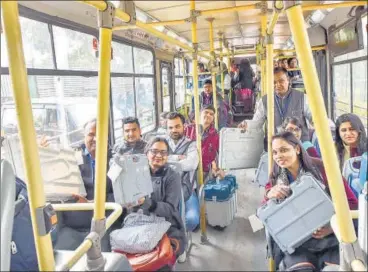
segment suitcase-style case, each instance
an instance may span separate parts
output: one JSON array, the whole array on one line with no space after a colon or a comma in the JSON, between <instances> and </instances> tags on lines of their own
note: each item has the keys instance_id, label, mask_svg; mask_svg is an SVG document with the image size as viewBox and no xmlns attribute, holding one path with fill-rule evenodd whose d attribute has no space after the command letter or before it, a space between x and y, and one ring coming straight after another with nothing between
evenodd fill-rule
<instances>
[{"instance_id":1,"label":"suitcase-style case","mask_svg":"<svg viewBox=\"0 0 368 272\"><path fill-rule=\"evenodd\" d=\"M136 203L140 198L151 195L153 189L149 167L147 156L142 154L124 155L116 154L111 160L110 164L111 164L108 174L112 182L115 202L123 205Z\"/></svg>"},{"instance_id":2,"label":"suitcase-style case","mask_svg":"<svg viewBox=\"0 0 368 272\"><path fill-rule=\"evenodd\" d=\"M74 150L68 149L59 149L48 147L38 147L41 169L41 173L44 183L45 193L47 201L69 201L73 194L77 194L86 197L86 192L78 164L77 154ZM17 135L8 135L4 141L4 157L13 164L14 171L17 177L26 182L25 170L23 164L21 146L19 138Z\"/></svg>"},{"instance_id":3,"label":"suitcase-style case","mask_svg":"<svg viewBox=\"0 0 368 272\"><path fill-rule=\"evenodd\" d=\"M256 170L255 175L254 182L258 184L259 186L264 187L267 185L269 179L268 174L268 153L266 152L264 152L261 156L258 166L258 167Z\"/></svg>"},{"instance_id":4,"label":"suitcase-style case","mask_svg":"<svg viewBox=\"0 0 368 272\"><path fill-rule=\"evenodd\" d=\"M366 175L364 179L364 174L367 171L366 164L364 169L364 161L363 156L357 156L359 157L354 157L347 160L344 164L342 174L343 176L346 180L349 186L357 198L358 198L360 193L362 192L364 185L366 181Z\"/></svg>"},{"instance_id":5,"label":"suitcase-style case","mask_svg":"<svg viewBox=\"0 0 368 272\"><path fill-rule=\"evenodd\" d=\"M311 174L306 173L290 185L291 195L283 201L279 203L273 198L257 210L257 215L264 225L274 240L283 252L293 253L295 249L311 238L314 231L319 228L327 224L330 220L334 213L334 208L331 199L325 191L324 185L318 182Z\"/></svg>"},{"instance_id":6,"label":"suitcase-style case","mask_svg":"<svg viewBox=\"0 0 368 272\"><path fill-rule=\"evenodd\" d=\"M237 211L237 196L236 191L238 187L235 176L228 175L222 180L212 180L208 181L204 187L204 197L206 204L207 222L212 226L216 226L225 227L231 224L234 218Z\"/></svg>"},{"instance_id":7,"label":"suitcase-style case","mask_svg":"<svg viewBox=\"0 0 368 272\"><path fill-rule=\"evenodd\" d=\"M219 163L219 167L226 170L235 169L256 168L258 164L261 155L263 151L263 145L264 133L262 129L249 129L244 132L238 128L223 128L220 132L220 140Z\"/></svg>"}]
</instances>

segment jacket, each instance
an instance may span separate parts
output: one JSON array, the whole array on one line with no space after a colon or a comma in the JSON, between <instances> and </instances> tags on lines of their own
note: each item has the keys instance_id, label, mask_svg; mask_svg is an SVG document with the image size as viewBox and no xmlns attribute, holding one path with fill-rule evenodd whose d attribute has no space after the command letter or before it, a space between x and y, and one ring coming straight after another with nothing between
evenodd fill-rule
<instances>
[{"instance_id":1,"label":"jacket","mask_svg":"<svg viewBox=\"0 0 368 272\"><path fill-rule=\"evenodd\" d=\"M205 172L209 172L211 167L211 163L217 158L219 150L219 135L217 131L212 124L207 130L202 133L202 140L201 138L202 147L201 145L202 151L202 161L203 171ZM196 140L196 126L193 124L188 126L185 133L186 137L187 137L192 140Z\"/></svg>"},{"instance_id":2,"label":"jacket","mask_svg":"<svg viewBox=\"0 0 368 272\"><path fill-rule=\"evenodd\" d=\"M350 210L356 210L358 207L358 201L353 192L352 192L345 179L343 177L343 182L345 191L349 204ZM319 171L322 177L322 181L323 183L326 187L326 191L330 194L328 181L323 163L321 159L311 157L312 161L315 166ZM268 192L273 186L270 180L265 187L265 196L263 202L263 203L267 201L269 200L266 196Z\"/></svg>"},{"instance_id":3,"label":"jacket","mask_svg":"<svg viewBox=\"0 0 368 272\"><path fill-rule=\"evenodd\" d=\"M124 140L122 143L115 144L114 148L113 146L113 151L114 153L118 153L122 155L125 154L144 154L144 150L146 146L147 143L145 141L141 140L140 140L135 143L131 144Z\"/></svg>"},{"instance_id":4,"label":"jacket","mask_svg":"<svg viewBox=\"0 0 368 272\"><path fill-rule=\"evenodd\" d=\"M94 191L95 179L94 181L95 171L94 162L91 158L84 144L81 147L82 150L83 164L79 166L79 167L84 184L87 194L86 198L89 200L94 200ZM83 231L85 230L89 230L93 214L93 211L73 211L71 212L63 212L63 222L66 226ZM112 184L110 178L106 176L106 202L114 202L114 198ZM107 159L107 172L109 168L109 162L112 156L111 150L108 150Z\"/></svg>"},{"instance_id":5,"label":"jacket","mask_svg":"<svg viewBox=\"0 0 368 272\"><path fill-rule=\"evenodd\" d=\"M153 192L151 195L151 199L154 203L151 207L149 211L161 217L164 217L171 225L167 233L170 238L178 239L180 247L178 255L179 254L183 253L186 246L186 237L184 228L184 224L181 218L179 210L181 198L181 178L179 173L173 167L166 165L155 173L151 173L151 178L153 185Z\"/></svg>"}]
</instances>

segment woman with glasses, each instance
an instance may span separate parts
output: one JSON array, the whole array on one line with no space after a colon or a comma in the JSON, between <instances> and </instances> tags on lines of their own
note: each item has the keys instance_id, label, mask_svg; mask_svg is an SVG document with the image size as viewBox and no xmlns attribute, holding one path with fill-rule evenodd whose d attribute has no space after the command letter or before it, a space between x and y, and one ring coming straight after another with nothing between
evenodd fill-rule
<instances>
[{"instance_id":1,"label":"woman with glasses","mask_svg":"<svg viewBox=\"0 0 368 272\"><path fill-rule=\"evenodd\" d=\"M184 227L179 210L179 205L181 198L181 179L180 174L167 164L168 158L168 152L169 146L167 141L163 138L159 137L154 137L147 145L145 150L148 158L153 188L153 192L150 197L146 197L140 207L145 212L153 213L160 217L164 217L171 225L167 233L177 257L184 253L186 242Z\"/></svg>"},{"instance_id":2,"label":"woman with glasses","mask_svg":"<svg viewBox=\"0 0 368 272\"><path fill-rule=\"evenodd\" d=\"M302 132L302 124L298 118L294 117L286 117L282 125L282 129L285 131L293 133L295 137L299 140L301 140ZM320 158L320 157L316 149L310 141L305 141L301 143L304 149L305 149L309 156L313 157Z\"/></svg>"}]
</instances>

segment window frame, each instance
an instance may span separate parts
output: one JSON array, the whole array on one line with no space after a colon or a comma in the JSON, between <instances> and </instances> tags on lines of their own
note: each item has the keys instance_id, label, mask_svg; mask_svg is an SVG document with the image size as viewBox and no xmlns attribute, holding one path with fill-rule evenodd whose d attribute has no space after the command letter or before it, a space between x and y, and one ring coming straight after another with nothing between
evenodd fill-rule
<instances>
[{"instance_id":1,"label":"window frame","mask_svg":"<svg viewBox=\"0 0 368 272\"><path fill-rule=\"evenodd\" d=\"M77 23L66 19L50 15L19 5L19 15L32 20L47 24L50 35L51 43L52 58L54 66L54 69L27 68L27 74L37 76L71 76L94 77L98 77L98 71L88 70L68 70L58 69L55 48L55 44L53 26L55 26L93 36L99 40L99 32L97 28L95 28ZM153 119L155 123L151 124L157 129L158 121L157 95L156 66L156 55L154 49L146 45L134 42L122 37L113 34L112 41L125 45L131 46L133 71L132 73L125 73L111 72L110 77L131 77L133 80L135 113L137 117L137 106L135 82L136 78L152 78L153 82L153 98L155 115ZM134 61L134 47L152 52L152 62L153 70L152 74L143 74L135 73ZM113 119L113 110L112 89L110 83L110 110L109 123L110 125L109 142L114 144L116 139L114 138L115 131ZM9 67L0 67L1 75L9 75Z\"/></svg>"},{"instance_id":2,"label":"window frame","mask_svg":"<svg viewBox=\"0 0 368 272\"><path fill-rule=\"evenodd\" d=\"M187 83L188 81L188 79L193 76L188 75L189 73L190 60L184 57L185 66L183 71L182 67L182 58L174 55L173 64L174 65L172 71L174 76L173 77L174 92L173 99L173 106L176 111L181 110L179 109L185 105L185 100L186 98L184 93L184 100L183 104L178 107L177 108L177 103L176 98L178 89L177 91L176 86L176 79L182 78L184 80L185 77ZM176 71L176 60L179 60L179 67L178 69L179 73L177 76ZM188 90L187 89L187 86L184 86L184 91Z\"/></svg>"}]
</instances>

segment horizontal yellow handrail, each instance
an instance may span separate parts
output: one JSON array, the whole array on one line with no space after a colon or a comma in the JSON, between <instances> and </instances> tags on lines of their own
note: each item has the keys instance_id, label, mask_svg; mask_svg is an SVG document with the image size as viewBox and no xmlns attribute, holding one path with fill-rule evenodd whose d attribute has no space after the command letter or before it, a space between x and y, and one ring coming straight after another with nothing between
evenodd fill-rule
<instances>
[{"instance_id":1,"label":"horizontal yellow handrail","mask_svg":"<svg viewBox=\"0 0 368 272\"><path fill-rule=\"evenodd\" d=\"M86 238L82 243L74 252L73 256L68 259L66 263L61 265L62 268L56 270L71 269L83 256L92 246L92 241ZM69 204L54 204L52 205L55 211L61 212L62 211L85 211L94 209L94 203L71 203ZM110 228L113 223L119 218L122 213L122 206L116 203L105 203L105 210L114 210L108 217L106 221L106 230Z\"/></svg>"},{"instance_id":2,"label":"horizontal yellow handrail","mask_svg":"<svg viewBox=\"0 0 368 272\"><path fill-rule=\"evenodd\" d=\"M256 4L250 4L248 5L243 5L239 6L222 8L205 10L201 10L199 11L201 15L209 15L213 14L218 13L232 12L250 10L258 8Z\"/></svg>"},{"instance_id":3,"label":"horizontal yellow handrail","mask_svg":"<svg viewBox=\"0 0 368 272\"><path fill-rule=\"evenodd\" d=\"M353 1L349 2L345 1L346 2L325 4L310 5L302 6L302 10L304 11L308 11L322 9L338 8L345 7L362 6L367 5L367 2L365 1Z\"/></svg>"}]
</instances>

